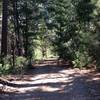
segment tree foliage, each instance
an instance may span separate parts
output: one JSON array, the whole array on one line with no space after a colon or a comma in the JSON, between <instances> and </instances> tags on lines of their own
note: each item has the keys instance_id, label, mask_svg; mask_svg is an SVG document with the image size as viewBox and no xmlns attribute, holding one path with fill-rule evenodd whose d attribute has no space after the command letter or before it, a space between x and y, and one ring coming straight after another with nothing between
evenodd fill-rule
<instances>
[{"instance_id":1,"label":"tree foliage","mask_svg":"<svg viewBox=\"0 0 100 100\"><path fill-rule=\"evenodd\" d=\"M6 17L3 16L2 33L2 52L5 52L5 55L10 55L12 63L12 66L15 66L16 61L16 57L22 57L22 56L26 58L31 62L34 58L35 49L38 45L42 53L43 57L46 56L46 51L49 47L53 47L53 52L59 56L59 58L61 58L65 60L71 60L74 64L74 65L79 67L84 66L86 66L94 61L96 61L99 66L100 53L99 55L100 43L99 35L100 29L100 1L98 0L34 0L12 0L8 2L4 6L3 4L3 8L8 8L6 12L3 9L3 15L4 13ZM6 1L8 0L4 0L4 4ZM6 47L9 46L9 48ZM0 61L3 62L3 60Z\"/></svg>"}]
</instances>

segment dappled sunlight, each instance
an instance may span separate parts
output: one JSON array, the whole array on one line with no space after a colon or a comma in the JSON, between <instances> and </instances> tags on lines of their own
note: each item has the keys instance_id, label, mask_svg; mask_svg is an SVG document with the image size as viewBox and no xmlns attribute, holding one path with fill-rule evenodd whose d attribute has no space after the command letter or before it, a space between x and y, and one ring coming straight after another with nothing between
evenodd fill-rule
<instances>
[{"instance_id":1,"label":"dappled sunlight","mask_svg":"<svg viewBox=\"0 0 100 100\"><path fill-rule=\"evenodd\" d=\"M100 71L100 55L100 0L0 0L0 33L1 31L0 38L0 100L100 100Z\"/></svg>"},{"instance_id":2,"label":"dappled sunlight","mask_svg":"<svg viewBox=\"0 0 100 100\"><path fill-rule=\"evenodd\" d=\"M59 93L61 91L66 91L64 90L66 86L66 85L71 86L72 84L70 81L68 84L62 83L54 83L48 84L50 83L44 84L39 85L41 86L36 86L30 87L20 88L18 89L18 93L26 93L27 91L30 92L36 92L34 91L41 92L58 92ZM68 91L68 90L67 89L67 91Z\"/></svg>"},{"instance_id":3,"label":"dappled sunlight","mask_svg":"<svg viewBox=\"0 0 100 100\"><path fill-rule=\"evenodd\" d=\"M20 100L18 99L21 98L21 100L57 100L62 100L63 97L63 100L74 100L76 98L75 100L78 98L79 98L78 100L88 100L88 99L83 99L83 97L86 98L91 98L89 97L89 93L94 93L94 90L88 90L87 86L88 84L88 87L92 85L91 84L93 81L93 77L92 78L88 78L89 74L88 71L86 75L86 71L78 70L74 69L65 69L57 67L54 68L50 67L46 68L46 67L41 71L37 70L36 69L34 74L30 73L29 75L23 75L22 79L18 80L14 80L10 81L15 84L16 84L16 87L10 87L6 86L6 88L10 91L12 92L5 94L4 94L6 98L9 98L9 95L12 98L16 98L16 100ZM94 76L99 76L99 74L97 72ZM96 78L94 80L97 81ZM39 74L37 74L38 72L39 71ZM43 71L44 71L45 72L41 72ZM83 96L85 95L86 97ZM33 70L32 72L34 72ZM96 84L97 86L97 83ZM90 100L92 99L89 99Z\"/></svg>"},{"instance_id":4,"label":"dappled sunlight","mask_svg":"<svg viewBox=\"0 0 100 100\"><path fill-rule=\"evenodd\" d=\"M95 81L100 80L100 77L94 77L95 78L91 79Z\"/></svg>"},{"instance_id":5,"label":"dappled sunlight","mask_svg":"<svg viewBox=\"0 0 100 100\"><path fill-rule=\"evenodd\" d=\"M48 86L41 86L39 89L44 92L55 92L62 89L60 89L60 88Z\"/></svg>"},{"instance_id":6,"label":"dappled sunlight","mask_svg":"<svg viewBox=\"0 0 100 100\"><path fill-rule=\"evenodd\" d=\"M73 77L68 75L68 72L67 74L61 73L54 73L56 74L52 73L54 74L50 73L52 74L44 74L36 75L34 78L34 76L30 78L30 80L30 81L17 81L13 81L13 83L22 84L30 84L30 82L31 81L31 83L33 82L33 84L47 83L53 83L62 82L66 82L67 80L67 83L69 79L70 81Z\"/></svg>"},{"instance_id":7,"label":"dappled sunlight","mask_svg":"<svg viewBox=\"0 0 100 100\"><path fill-rule=\"evenodd\" d=\"M91 86L91 83L96 84L95 86L97 86L99 82L99 78L100 74L96 73L94 74L89 70L81 70L77 68L73 69L61 66L62 67L56 66L48 66L49 65L42 67L43 66L39 66L29 70L23 75L15 75L9 76L9 81L14 84L15 84L14 87L5 86L5 91L7 92L8 90L8 93L4 94L6 98L12 97L10 98L17 98L14 100L19 100L20 97L21 99L22 100L49 100L50 97L50 100L62 100L62 98L65 100L74 100L76 98L75 100L78 98L80 98L77 100L79 100L84 97L85 94L86 98L90 96L89 95L91 92L91 90L93 94L94 89L90 90L88 90L89 86ZM82 99L83 100L88 100L86 99ZM90 98L89 100L91 100ZM92 77L89 77L90 76ZM69 99L70 98L72 99Z\"/></svg>"},{"instance_id":8,"label":"dappled sunlight","mask_svg":"<svg viewBox=\"0 0 100 100\"><path fill-rule=\"evenodd\" d=\"M30 77L30 81L26 81L22 80L24 81L19 80L21 81L17 80L19 81L15 80L17 81L12 81L12 83L23 86L19 88L14 88L17 89L18 92L25 93L27 91L43 91L47 92L45 91L49 92L64 91L64 86L65 88L67 84L68 85L71 86L73 81L74 77L75 76L71 74L76 74L72 71L71 70L69 74L68 70L65 70L65 73L64 70L63 71L59 71L58 73L41 74L33 76ZM69 84L70 82L71 84ZM14 89L13 87L12 89Z\"/></svg>"},{"instance_id":9,"label":"dappled sunlight","mask_svg":"<svg viewBox=\"0 0 100 100\"><path fill-rule=\"evenodd\" d=\"M87 79L88 83L90 81L100 81L100 73L95 71L91 71L86 74L84 74L90 78Z\"/></svg>"},{"instance_id":10,"label":"dappled sunlight","mask_svg":"<svg viewBox=\"0 0 100 100\"><path fill-rule=\"evenodd\" d=\"M18 93L26 93L28 90L28 92L32 92L36 91L39 92L37 91L48 92L55 92L59 90L61 90L61 88L58 88L44 85L42 86L38 86L30 87L22 88L18 89Z\"/></svg>"}]
</instances>

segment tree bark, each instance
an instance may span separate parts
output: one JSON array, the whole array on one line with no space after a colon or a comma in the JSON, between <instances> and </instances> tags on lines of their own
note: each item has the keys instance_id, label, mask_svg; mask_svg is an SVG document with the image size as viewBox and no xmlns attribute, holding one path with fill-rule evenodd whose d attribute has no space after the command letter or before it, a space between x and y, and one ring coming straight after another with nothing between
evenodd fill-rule
<instances>
[{"instance_id":1,"label":"tree bark","mask_svg":"<svg viewBox=\"0 0 100 100\"><path fill-rule=\"evenodd\" d=\"M7 42L8 28L8 0L3 0L3 9L2 13L3 11L2 24L2 32L1 45L1 55L2 55L6 56L7 54Z\"/></svg>"},{"instance_id":2,"label":"tree bark","mask_svg":"<svg viewBox=\"0 0 100 100\"><path fill-rule=\"evenodd\" d=\"M15 31L17 39L16 38L17 43L18 55L20 56L24 55L22 53L22 44L20 31L19 22L19 16L17 8L17 0L13 0L12 2L13 6L14 17L14 21Z\"/></svg>"},{"instance_id":3,"label":"tree bark","mask_svg":"<svg viewBox=\"0 0 100 100\"><path fill-rule=\"evenodd\" d=\"M26 24L25 28L26 26L25 31L25 55L27 58L28 52L28 35L27 37L28 29L28 16L26 11ZM26 3L26 9L27 7L27 1Z\"/></svg>"}]
</instances>

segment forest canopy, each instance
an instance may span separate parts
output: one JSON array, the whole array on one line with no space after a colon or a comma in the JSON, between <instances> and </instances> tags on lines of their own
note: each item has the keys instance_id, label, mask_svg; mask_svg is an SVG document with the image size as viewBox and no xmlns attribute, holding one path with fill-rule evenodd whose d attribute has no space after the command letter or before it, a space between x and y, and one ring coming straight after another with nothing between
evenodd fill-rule
<instances>
[{"instance_id":1,"label":"forest canopy","mask_svg":"<svg viewBox=\"0 0 100 100\"><path fill-rule=\"evenodd\" d=\"M0 73L9 73L9 71L23 69L27 64L27 66L33 64L31 63L37 59L46 59L51 57L55 57L58 59L62 59L66 61L70 60L73 64L74 67L86 67L90 64L94 64L97 68L100 68L100 36L100 0L4 0L0 0L0 15L2 15L0 20L1 38L0 42L1 44L0 65Z\"/></svg>"}]
</instances>

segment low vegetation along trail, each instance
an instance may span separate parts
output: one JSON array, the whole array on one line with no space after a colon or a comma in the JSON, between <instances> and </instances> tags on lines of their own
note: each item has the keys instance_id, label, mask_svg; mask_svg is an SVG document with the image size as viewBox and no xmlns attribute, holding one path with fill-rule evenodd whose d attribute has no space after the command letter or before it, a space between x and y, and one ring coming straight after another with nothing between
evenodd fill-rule
<instances>
[{"instance_id":1,"label":"low vegetation along trail","mask_svg":"<svg viewBox=\"0 0 100 100\"><path fill-rule=\"evenodd\" d=\"M34 68L29 71L20 79L20 76L10 76L8 77L12 84L13 83L16 84L16 87L11 87L5 86L4 90L7 92L4 92L0 93L0 100L100 100L100 74L95 72L91 72L88 70L81 70L81 71L78 69L70 69L70 68L54 66L50 65L45 65L45 63L42 67L42 65L38 67ZM14 79L10 79L9 77L11 77Z\"/></svg>"}]
</instances>

